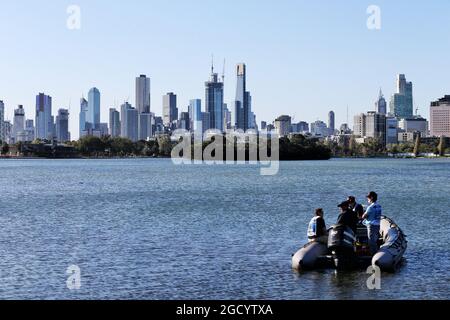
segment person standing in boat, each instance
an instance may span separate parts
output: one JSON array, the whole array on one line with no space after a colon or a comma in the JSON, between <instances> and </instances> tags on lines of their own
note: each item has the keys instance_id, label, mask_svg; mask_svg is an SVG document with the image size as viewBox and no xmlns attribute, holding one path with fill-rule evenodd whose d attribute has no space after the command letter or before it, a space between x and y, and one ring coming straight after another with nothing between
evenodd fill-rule
<instances>
[{"instance_id":1,"label":"person standing in boat","mask_svg":"<svg viewBox=\"0 0 450 320\"><path fill-rule=\"evenodd\" d=\"M309 242L318 242L326 244L328 241L328 235L324 218L324 213L323 209L320 208L315 210L315 215L312 219L309 224L308 231L308 236Z\"/></svg>"},{"instance_id":2,"label":"person standing in boat","mask_svg":"<svg viewBox=\"0 0 450 320\"><path fill-rule=\"evenodd\" d=\"M380 229L382 213L382 207L377 203L378 199L378 194L372 191L367 196L367 201L368 199L369 206L366 211L362 217L364 220L363 224L367 226L368 232L369 244L371 255L375 255L378 250L378 242L380 234Z\"/></svg>"},{"instance_id":3,"label":"person standing in boat","mask_svg":"<svg viewBox=\"0 0 450 320\"><path fill-rule=\"evenodd\" d=\"M337 221L337 225L343 225L348 227L349 228L356 234L357 229L357 225L359 220L354 213L350 208L350 205L348 201L345 201L338 205L341 211Z\"/></svg>"},{"instance_id":4,"label":"person standing in boat","mask_svg":"<svg viewBox=\"0 0 450 320\"><path fill-rule=\"evenodd\" d=\"M349 208L354 212L358 219L358 220L361 219L364 213L364 209L362 205L356 202L356 198L353 196L349 196L347 201L349 202Z\"/></svg>"}]
</instances>

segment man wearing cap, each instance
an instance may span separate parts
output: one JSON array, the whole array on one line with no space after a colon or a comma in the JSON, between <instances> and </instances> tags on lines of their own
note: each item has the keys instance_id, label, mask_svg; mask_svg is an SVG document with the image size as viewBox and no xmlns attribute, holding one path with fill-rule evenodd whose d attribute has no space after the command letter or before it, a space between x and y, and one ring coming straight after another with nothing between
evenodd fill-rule
<instances>
[{"instance_id":1,"label":"man wearing cap","mask_svg":"<svg viewBox=\"0 0 450 320\"><path fill-rule=\"evenodd\" d=\"M378 242L380 234L380 228L382 213L382 207L377 203L378 199L378 195L374 192L370 192L367 196L367 201L368 199L369 206L366 211L362 218L365 219L363 223L367 226L370 250L371 254L375 255L378 250Z\"/></svg>"},{"instance_id":2,"label":"man wearing cap","mask_svg":"<svg viewBox=\"0 0 450 320\"><path fill-rule=\"evenodd\" d=\"M348 201L344 201L339 205L338 206L341 210L341 212L338 218L337 224L340 225L344 225L350 228L356 235L358 220L356 216L352 210L350 209L350 205Z\"/></svg>"}]
</instances>

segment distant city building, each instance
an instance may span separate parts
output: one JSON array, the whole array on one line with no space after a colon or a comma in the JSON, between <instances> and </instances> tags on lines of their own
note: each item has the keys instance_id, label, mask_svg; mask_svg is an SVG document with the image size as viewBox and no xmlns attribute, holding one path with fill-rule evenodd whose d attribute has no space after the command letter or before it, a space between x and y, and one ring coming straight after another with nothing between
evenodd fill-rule
<instances>
[{"instance_id":1,"label":"distant city building","mask_svg":"<svg viewBox=\"0 0 450 320\"><path fill-rule=\"evenodd\" d=\"M237 85L235 105L234 115L235 117L234 121L234 125L236 129L240 129L246 131L249 129L253 129L255 126L254 116L252 116L251 99L251 94L247 91L246 86L246 65L243 63L239 63L236 68L237 76Z\"/></svg>"},{"instance_id":2,"label":"distant city building","mask_svg":"<svg viewBox=\"0 0 450 320\"><path fill-rule=\"evenodd\" d=\"M398 119L395 117L389 116L387 117L386 118L386 144L397 144L398 142Z\"/></svg>"},{"instance_id":3,"label":"distant city building","mask_svg":"<svg viewBox=\"0 0 450 320\"><path fill-rule=\"evenodd\" d=\"M12 127L13 127L10 121L5 121L4 124L4 135L6 143L11 144L12 142L12 136L11 138L12 132Z\"/></svg>"},{"instance_id":4,"label":"distant city building","mask_svg":"<svg viewBox=\"0 0 450 320\"><path fill-rule=\"evenodd\" d=\"M201 113L202 117L202 129L203 133L211 129L210 126L211 122L210 117L210 113L208 112L203 112Z\"/></svg>"},{"instance_id":5,"label":"distant city building","mask_svg":"<svg viewBox=\"0 0 450 320\"><path fill-rule=\"evenodd\" d=\"M224 103L224 83L219 81L218 73L214 73L214 69L212 66L211 72L211 76L209 81L205 82L205 109L209 116L209 128L206 130L212 129L216 129L224 132L224 109L223 111ZM203 129L205 132L205 127Z\"/></svg>"},{"instance_id":6,"label":"distant city building","mask_svg":"<svg viewBox=\"0 0 450 320\"><path fill-rule=\"evenodd\" d=\"M69 124L69 110L65 109L58 109L58 114L56 118L56 135L57 141L63 143L69 141L70 141Z\"/></svg>"},{"instance_id":7,"label":"distant city building","mask_svg":"<svg viewBox=\"0 0 450 320\"><path fill-rule=\"evenodd\" d=\"M377 139L384 144L386 143L386 115L380 114L374 111L370 111L366 114L362 114L355 116L354 130L354 134L362 138L372 138Z\"/></svg>"},{"instance_id":8,"label":"distant city building","mask_svg":"<svg viewBox=\"0 0 450 320\"><path fill-rule=\"evenodd\" d=\"M430 128L431 130L430 135L434 137L439 137L443 136L446 137L450 137L450 95L446 95L445 97L440 99L437 101L431 103L430 114Z\"/></svg>"},{"instance_id":9,"label":"distant city building","mask_svg":"<svg viewBox=\"0 0 450 320\"><path fill-rule=\"evenodd\" d=\"M177 97L174 93L170 92L163 96L163 116L164 126L169 127L171 127L173 122L177 120L178 118Z\"/></svg>"},{"instance_id":10,"label":"distant city building","mask_svg":"<svg viewBox=\"0 0 450 320\"><path fill-rule=\"evenodd\" d=\"M232 128L232 112L228 109L228 105L226 104L224 104L224 129L226 129L227 130Z\"/></svg>"},{"instance_id":11,"label":"distant city building","mask_svg":"<svg viewBox=\"0 0 450 320\"><path fill-rule=\"evenodd\" d=\"M375 104L375 111L378 113L386 115L387 113L387 103L385 99L381 89L380 88L379 96L377 101Z\"/></svg>"},{"instance_id":12,"label":"distant city building","mask_svg":"<svg viewBox=\"0 0 450 320\"><path fill-rule=\"evenodd\" d=\"M320 120L318 120L313 123L312 123L310 127L310 131L312 135L322 137L326 137L330 135L330 131L327 124L324 122Z\"/></svg>"},{"instance_id":13,"label":"distant city building","mask_svg":"<svg viewBox=\"0 0 450 320\"><path fill-rule=\"evenodd\" d=\"M87 122L88 102L86 99L82 98L80 100L80 105L79 124L79 136L81 137L83 136L83 132L85 132L87 128Z\"/></svg>"},{"instance_id":14,"label":"distant city building","mask_svg":"<svg viewBox=\"0 0 450 320\"><path fill-rule=\"evenodd\" d=\"M267 122L266 121L262 121L261 124L261 128L260 129L264 131L265 130L267 129Z\"/></svg>"},{"instance_id":15,"label":"distant city building","mask_svg":"<svg viewBox=\"0 0 450 320\"><path fill-rule=\"evenodd\" d=\"M190 131L190 121L189 112L182 112L180 118L178 128L181 129L185 130Z\"/></svg>"},{"instance_id":16,"label":"distant city building","mask_svg":"<svg viewBox=\"0 0 450 320\"><path fill-rule=\"evenodd\" d=\"M283 137L289 135L291 130L291 123L292 119L291 117L286 115L282 115L275 120L274 124L276 132L280 137Z\"/></svg>"},{"instance_id":17,"label":"distant city building","mask_svg":"<svg viewBox=\"0 0 450 320\"><path fill-rule=\"evenodd\" d=\"M150 94L151 87L151 83L150 78L149 78L145 75L139 75L141 76L136 78L136 108L139 113L149 114L151 111L151 92Z\"/></svg>"},{"instance_id":18,"label":"distant city building","mask_svg":"<svg viewBox=\"0 0 450 320\"><path fill-rule=\"evenodd\" d=\"M25 120L25 113L24 109L22 105L19 105L17 109L14 110L13 128L12 137L14 143L20 142L24 142ZM20 134L20 139L19 137Z\"/></svg>"},{"instance_id":19,"label":"distant city building","mask_svg":"<svg viewBox=\"0 0 450 320\"><path fill-rule=\"evenodd\" d=\"M109 130L108 123L100 123L99 126L98 130L95 130L99 132L100 136L100 137L107 136L109 134Z\"/></svg>"},{"instance_id":20,"label":"distant city building","mask_svg":"<svg viewBox=\"0 0 450 320\"><path fill-rule=\"evenodd\" d=\"M35 140L35 133L34 120L30 119L27 119L25 123L25 131L27 135L27 137L26 141L30 141L31 142Z\"/></svg>"},{"instance_id":21,"label":"distant city building","mask_svg":"<svg viewBox=\"0 0 450 320\"><path fill-rule=\"evenodd\" d=\"M409 142L411 143L416 141L417 137L420 137L420 133L418 132L399 132L398 135L398 142L401 143L405 143Z\"/></svg>"},{"instance_id":22,"label":"distant city building","mask_svg":"<svg viewBox=\"0 0 450 320\"><path fill-rule=\"evenodd\" d=\"M391 114L399 118L405 118L412 117L414 112L413 107L413 86L412 82L407 82L404 74L399 74L397 80L397 92L392 96L390 104L390 110Z\"/></svg>"},{"instance_id":23,"label":"distant city building","mask_svg":"<svg viewBox=\"0 0 450 320\"><path fill-rule=\"evenodd\" d=\"M308 133L309 131L309 124L306 122L302 121L295 124L292 124L292 133L302 133L300 134Z\"/></svg>"},{"instance_id":24,"label":"distant city building","mask_svg":"<svg viewBox=\"0 0 450 320\"><path fill-rule=\"evenodd\" d=\"M153 114L149 113L139 113L138 116L138 140L148 141L153 135L153 118L154 118Z\"/></svg>"},{"instance_id":25,"label":"distant city building","mask_svg":"<svg viewBox=\"0 0 450 320\"><path fill-rule=\"evenodd\" d=\"M203 133L202 125L203 123L201 107L201 100L199 99L192 99L194 100L190 100L189 109L189 117L191 122L190 126L191 130L195 132L199 132Z\"/></svg>"},{"instance_id":26,"label":"distant city building","mask_svg":"<svg viewBox=\"0 0 450 320\"><path fill-rule=\"evenodd\" d=\"M5 108L4 103L1 99L0 102L0 141L4 142L6 140L5 137L5 123L4 125L5 117Z\"/></svg>"},{"instance_id":27,"label":"distant city building","mask_svg":"<svg viewBox=\"0 0 450 320\"><path fill-rule=\"evenodd\" d=\"M399 120L399 128L405 131L406 132L420 132L422 138L428 135L428 121L420 116L416 116L416 117L407 118Z\"/></svg>"},{"instance_id":28,"label":"distant city building","mask_svg":"<svg viewBox=\"0 0 450 320\"><path fill-rule=\"evenodd\" d=\"M134 142L138 141L138 111L134 108L127 102L121 106L121 136L129 139Z\"/></svg>"},{"instance_id":29,"label":"distant city building","mask_svg":"<svg viewBox=\"0 0 450 320\"><path fill-rule=\"evenodd\" d=\"M36 97L36 108L35 129L36 133L35 134L35 138L43 140L52 140L53 138L54 125L52 117L52 98L44 93L39 93Z\"/></svg>"},{"instance_id":30,"label":"distant city building","mask_svg":"<svg viewBox=\"0 0 450 320\"><path fill-rule=\"evenodd\" d=\"M334 111L330 111L328 117L328 122L329 134L332 135L335 133L335 128L336 130L335 123L335 113Z\"/></svg>"},{"instance_id":31,"label":"distant city building","mask_svg":"<svg viewBox=\"0 0 450 320\"><path fill-rule=\"evenodd\" d=\"M118 111L114 108L110 108L109 111L109 135L112 137L119 137L120 135L121 129L120 116L120 112Z\"/></svg>"},{"instance_id":32,"label":"distant city building","mask_svg":"<svg viewBox=\"0 0 450 320\"><path fill-rule=\"evenodd\" d=\"M101 99L100 92L97 88L93 87L95 88L90 89L88 96L88 107L86 117L86 122L90 123L92 129L97 130L99 129L100 121L100 109Z\"/></svg>"},{"instance_id":33,"label":"distant city building","mask_svg":"<svg viewBox=\"0 0 450 320\"><path fill-rule=\"evenodd\" d=\"M345 135L347 134L351 134L353 133L348 124L346 123L345 123L340 126L340 133Z\"/></svg>"}]
</instances>

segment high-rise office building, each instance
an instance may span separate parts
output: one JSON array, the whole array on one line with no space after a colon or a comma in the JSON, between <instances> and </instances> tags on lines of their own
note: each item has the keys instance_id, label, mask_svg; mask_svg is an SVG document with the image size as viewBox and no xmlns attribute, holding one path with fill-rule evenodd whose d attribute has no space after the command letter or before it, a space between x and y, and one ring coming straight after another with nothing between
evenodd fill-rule
<instances>
[{"instance_id":1,"label":"high-rise office building","mask_svg":"<svg viewBox=\"0 0 450 320\"><path fill-rule=\"evenodd\" d=\"M375 104L375 111L378 113L386 115L387 113L387 103L381 90L380 88L379 96L377 101Z\"/></svg>"},{"instance_id":2,"label":"high-rise office building","mask_svg":"<svg viewBox=\"0 0 450 320\"><path fill-rule=\"evenodd\" d=\"M374 111L370 111L366 114L362 114L355 116L354 121L354 134L362 138L372 138L377 139L384 144L386 144L387 123L386 119L386 115L381 114Z\"/></svg>"},{"instance_id":3,"label":"high-rise office building","mask_svg":"<svg viewBox=\"0 0 450 320\"><path fill-rule=\"evenodd\" d=\"M16 143L22 141L24 141L23 135L25 130L25 111L22 105L19 105L17 109L14 110L13 128L12 137L14 142ZM20 135L22 139L19 139L19 135Z\"/></svg>"},{"instance_id":4,"label":"high-rise office building","mask_svg":"<svg viewBox=\"0 0 450 320\"><path fill-rule=\"evenodd\" d=\"M310 128L311 132L314 136L325 137L329 136L330 135L330 131L327 124L324 121L318 120L313 123L311 123Z\"/></svg>"},{"instance_id":5,"label":"high-rise office building","mask_svg":"<svg viewBox=\"0 0 450 320\"><path fill-rule=\"evenodd\" d=\"M430 131L431 136L435 137L439 137L443 136L446 137L450 137L450 95L446 95L446 96L442 98L437 101L431 103L430 112Z\"/></svg>"},{"instance_id":6,"label":"high-rise office building","mask_svg":"<svg viewBox=\"0 0 450 320\"><path fill-rule=\"evenodd\" d=\"M36 97L36 107L35 130L35 136L37 139L48 140L52 140L53 138L54 125L52 117L52 98L44 93L39 93Z\"/></svg>"},{"instance_id":7,"label":"high-rise office building","mask_svg":"<svg viewBox=\"0 0 450 320\"><path fill-rule=\"evenodd\" d=\"M201 100L199 99L192 99L194 100L190 100L189 109L189 117L191 122L190 127L192 131L197 132L203 133L202 125L202 121Z\"/></svg>"},{"instance_id":8,"label":"high-rise office building","mask_svg":"<svg viewBox=\"0 0 450 320\"><path fill-rule=\"evenodd\" d=\"M118 137L120 136L121 128L120 117L120 113L114 108L110 108L109 113L109 135L112 137Z\"/></svg>"},{"instance_id":9,"label":"high-rise office building","mask_svg":"<svg viewBox=\"0 0 450 320\"><path fill-rule=\"evenodd\" d=\"M209 117L210 121L209 125L209 129L214 129L224 131L224 114L223 110L224 102L224 83L219 81L218 73L214 73L214 69L212 66L211 72L211 76L209 81L205 82L205 108L207 113L209 113ZM205 128L202 129L205 131Z\"/></svg>"},{"instance_id":10,"label":"high-rise office building","mask_svg":"<svg viewBox=\"0 0 450 320\"><path fill-rule=\"evenodd\" d=\"M201 127L202 129L202 133L204 133L209 130L211 129L210 126L211 122L210 117L210 113L208 112L203 112L201 113L202 123Z\"/></svg>"},{"instance_id":11,"label":"high-rise office building","mask_svg":"<svg viewBox=\"0 0 450 320\"><path fill-rule=\"evenodd\" d=\"M27 141L34 141L35 139L35 133L34 120L31 119L27 119L25 123L25 131L27 135Z\"/></svg>"},{"instance_id":12,"label":"high-rise office building","mask_svg":"<svg viewBox=\"0 0 450 320\"><path fill-rule=\"evenodd\" d=\"M237 84L235 105L234 116L234 125L236 129L241 129L245 131L255 127L254 120L252 117L251 102L251 94L246 89L246 65L242 63L237 65Z\"/></svg>"},{"instance_id":13,"label":"high-rise office building","mask_svg":"<svg viewBox=\"0 0 450 320\"><path fill-rule=\"evenodd\" d=\"M12 131L12 127L13 127L10 121L5 121L4 124L4 136L6 143L10 144L13 143L12 138L11 140Z\"/></svg>"},{"instance_id":14,"label":"high-rise office building","mask_svg":"<svg viewBox=\"0 0 450 320\"><path fill-rule=\"evenodd\" d=\"M335 131L336 127L335 126L335 113L334 111L330 111L328 115L328 126L330 133L330 135L333 135Z\"/></svg>"},{"instance_id":15,"label":"high-rise office building","mask_svg":"<svg viewBox=\"0 0 450 320\"><path fill-rule=\"evenodd\" d=\"M170 92L163 96L163 116L164 126L169 127L171 127L172 123L178 119L177 97L174 93Z\"/></svg>"},{"instance_id":16,"label":"high-rise office building","mask_svg":"<svg viewBox=\"0 0 450 320\"><path fill-rule=\"evenodd\" d=\"M5 141L5 123L4 125L5 109L4 103L1 99L0 101L0 141Z\"/></svg>"},{"instance_id":17,"label":"high-rise office building","mask_svg":"<svg viewBox=\"0 0 450 320\"><path fill-rule=\"evenodd\" d=\"M153 123L154 115L150 113L139 113L138 116L138 140L142 140L146 141L153 136Z\"/></svg>"},{"instance_id":18,"label":"high-rise office building","mask_svg":"<svg viewBox=\"0 0 450 320\"><path fill-rule=\"evenodd\" d=\"M69 124L69 110L65 109L59 109L56 118L56 135L57 141L63 143L69 141L70 141Z\"/></svg>"},{"instance_id":19,"label":"high-rise office building","mask_svg":"<svg viewBox=\"0 0 450 320\"><path fill-rule=\"evenodd\" d=\"M82 98L81 97L80 104L79 124L79 137L81 137L83 136L83 132L85 132L87 128L86 124L87 122L88 102L86 99Z\"/></svg>"},{"instance_id":20,"label":"high-rise office building","mask_svg":"<svg viewBox=\"0 0 450 320\"><path fill-rule=\"evenodd\" d=\"M139 113L144 113L149 114L151 111L151 92L150 94L151 86L151 80L145 75L139 75L141 76L136 78L136 87L135 85L136 93L136 108Z\"/></svg>"},{"instance_id":21,"label":"high-rise office building","mask_svg":"<svg viewBox=\"0 0 450 320\"><path fill-rule=\"evenodd\" d=\"M412 82L407 82L405 75L399 74L397 79L397 92L392 97L390 103L390 113L398 118L405 118L412 117L414 112L413 107L413 86Z\"/></svg>"},{"instance_id":22,"label":"high-rise office building","mask_svg":"<svg viewBox=\"0 0 450 320\"><path fill-rule=\"evenodd\" d=\"M282 115L276 119L274 124L275 124L276 133L281 137L287 136L291 131L291 125L292 119L291 117L286 115Z\"/></svg>"},{"instance_id":23,"label":"high-rise office building","mask_svg":"<svg viewBox=\"0 0 450 320\"><path fill-rule=\"evenodd\" d=\"M93 87L95 88L90 89L88 96L88 105L86 117L86 122L90 123L93 130L99 130L100 120L100 111L101 97L100 92L97 88Z\"/></svg>"},{"instance_id":24,"label":"high-rise office building","mask_svg":"<svg viewBox=\"0 0 450 320\"><path fill-rule=\"evenodd\" d=\"M121 136L129 139L134 142L138 141L138 111L134 108L127 102L121 106Z\"/></svg>"},{"instance_id":25,"label":"high-rise office building","mask_svg":"<svg viewBox=\"0 0 450 320\"><path fill-rule=\"evenodd\" d=\"M395 117L389 116L387 117L386 118L386 144L394 144L398 143L398 119Z\"/></svg>"},{"instance_id":26,"label":"high-rise office building","mask_svg":"<svg viewBox=\"0 0 450 320\"><path fill-rule=\"evenodd\" d=\"M224 104L224 129L227 130L232 128L232 114L230 110L228 109L228 105L226 104Z\"/></svg>"},{"instance_id":27,"label":"high-rise office building","mask_svg":"<svg viewBox=\"0 0 450 320\"><path fill-rule=\"evenodd\" d=\"M179 124L178 128L184 130L190 131L190 121L189 112L182 112L180 116Z\"/></svg>"}]
</instances>

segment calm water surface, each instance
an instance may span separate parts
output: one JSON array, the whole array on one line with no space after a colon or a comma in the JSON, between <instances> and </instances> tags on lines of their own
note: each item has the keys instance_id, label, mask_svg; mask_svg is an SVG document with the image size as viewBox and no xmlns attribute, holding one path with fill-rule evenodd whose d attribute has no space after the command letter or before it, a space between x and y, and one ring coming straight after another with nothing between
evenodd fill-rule
<instances>
[{"instance_id":1,"label":"calm water surface","mask_svg":"<svg viewBox=\"0 0 450 320\"><path fill-rule=\"evenodd\" d=\"M335 160L323 162L302 162L282 163L280 174L272 177L261 177L257 166L174 166L170 160L0 160L0 298L7 299L366 299L450 299L450 232L450 160ZM326 271L299 274L291 270L290 258L306 241L306 228L314 209L319 206L325 209L328 225L337 219L337 203L352 193L362 200L366 192L373 189L379 192L384 212L398 222L410 239L406 265L395 275L383 274L381 291L369 291L366 286L367 275L363 272L341 273ZM81 268L82 286L79 291L68 291L66 270L69 265L77 265Z\"/></svg>"}]
</instances>

